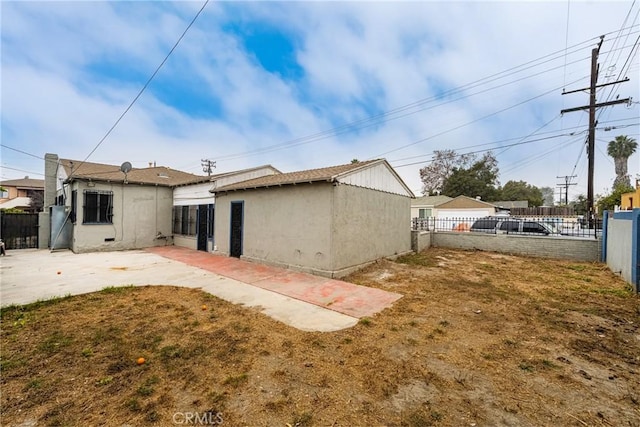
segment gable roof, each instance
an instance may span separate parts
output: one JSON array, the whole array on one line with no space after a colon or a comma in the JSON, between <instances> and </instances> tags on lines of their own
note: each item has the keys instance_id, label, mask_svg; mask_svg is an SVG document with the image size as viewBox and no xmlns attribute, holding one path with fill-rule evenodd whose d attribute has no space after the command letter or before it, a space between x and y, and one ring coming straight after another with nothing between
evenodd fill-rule
<instances>
[{"instance_id":1,"label":"gable roof","mask_svg":"<svg viewBox=\"0 0 640 427\"><path fill-rule=\"evenodd\" d=\"M126 174L126 182L133 184L141 184L167 186L171 187L188 183L209 182L210 176L200 176L162 166L155 167L141 168L134 168ZM108 182L125 182L125 174L120 170L120 166L88 162L66 159L60 159L59 164L63 167L67 177L67 181L80 180L86 180Z\"/></svg>"},{"instance_id":2,"label":"gable roof","mask_svg":"<svg viewBox=\"0 0 640 427\"><path fill-rule=\"evenodd\" d=\"M18 188L23 189L44 189L44 179L35 179L24 177L26 178L1 181L0 185L5 186L9 186Z\"/></svg>"},{"instance_id":3,"label":"gable roof","mask_svg":"<svg viewBox=\"0 0 640 427\"><path fill-rule=\"evenodd\" d=\"M440 209L459 209L482 208L495 208L495 205L484 201L472 198L466 196L460 195L453 199L437 206Z\"/></svg>"},{"instance_id":4,"label":"gable roof","mask_svg":"<svg viewBox=\"0 0 640 427\"><path fill-rule=\"evenodd\" d=\"M449 196L440 195L436 196L423 196L412 200L411 205L414 206L431 206L436 207L443 203L444 203L449 201L453 199Z\"/></svg>"},{"instance_id":5,"label":"gable roof","mask_svg":"<svg viewBox=\"0 0 640 427\"><path fill-rule=\"evenodd\" d=\"M385 165L410 197L414 196L411 191L388 163L385 159L372 160L322 168L299 171L265 176L224 186L210 191L216 193L221 192L273 187L306 183L321 182L337 182L339 179L355 173L378 165Z\"/></svg>"}]
</instances>

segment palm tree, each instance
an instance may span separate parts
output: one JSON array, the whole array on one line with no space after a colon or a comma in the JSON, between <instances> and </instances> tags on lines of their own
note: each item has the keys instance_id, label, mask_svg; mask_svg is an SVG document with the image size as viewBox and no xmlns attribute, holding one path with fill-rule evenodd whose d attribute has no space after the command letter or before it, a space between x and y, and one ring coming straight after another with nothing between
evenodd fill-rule
<instances>
[{"instance_id":1,"label":"palm tree","mask_svg":"<svg viewBox=\"0 0 640 427\"><path fill-rule=\"evenodd\" d=\"M614 137L616 138L609 142L607 150L608 155L614 159L616 178L613 185L614 189L619 185L631 186L630 179L627 172L628 172L627 162L629 157L636 151L638 145L635 139L624 135Z\"/></svg>"}]
</instances>

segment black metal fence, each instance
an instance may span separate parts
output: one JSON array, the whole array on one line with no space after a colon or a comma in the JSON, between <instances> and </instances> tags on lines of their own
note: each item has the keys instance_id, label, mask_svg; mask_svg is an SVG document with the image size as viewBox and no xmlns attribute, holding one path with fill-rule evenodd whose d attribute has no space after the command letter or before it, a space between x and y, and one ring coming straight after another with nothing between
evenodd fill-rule
<instances>
[{"instance_id":1,"label":"black metal fence","mask_svg":"<svg viewBox=\"0 0 640 427\"><path fill-rule=\"evenodd\" d=\"M0 238L4 241L6 249L17 249L38 248L38 214L20 213L8 213L0 211Z\"/></svg>"},{"instance_id":2,"label":"black metal fence","mask_svg":"<svg viewBox=\"0 0 640 427\"><path fill-rule=\"evenodd\" d=\"M601 235L602 229L602 220L596 221L596 227L590 229L583 218L573 217L542 216L537 217L494 216L492 217L472 218L468 217L448 218L439 218L433 217L412 219L412 230L443 232L466 232L496 234L529 235L536 236L561 236L590 237L595 238Z\"/></svg>"}]
</instances>

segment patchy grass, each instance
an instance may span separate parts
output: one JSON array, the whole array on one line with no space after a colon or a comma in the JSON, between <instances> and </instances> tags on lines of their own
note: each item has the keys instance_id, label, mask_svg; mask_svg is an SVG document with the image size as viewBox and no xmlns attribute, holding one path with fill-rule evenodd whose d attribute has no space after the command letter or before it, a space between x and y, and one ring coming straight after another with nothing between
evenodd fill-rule
<instances>
[{"instance_id":1,"label":"patchy grass","mask_svg":"<svg viewBox=\"0 0 640 427\"><path fill-rule=\"evenodd\" d=\"M0 397L3 425L172 425L174 413L221 414L223 425L359 426L564 425L637 425L640 396L640 303L616 275L600 264L545 260L480 252L432 249L400 258L396 262L382 261L349 277L348 281L401 293L403 297L383 312L360 320L356 327L331 333L303 332L275 321L254 309L230 304L195 289L168 287L109 287L93 294L56 298L22 306L4 307L0 312ZM135 363L142 356L145 364Z\"/></svg>"}]
</instances>

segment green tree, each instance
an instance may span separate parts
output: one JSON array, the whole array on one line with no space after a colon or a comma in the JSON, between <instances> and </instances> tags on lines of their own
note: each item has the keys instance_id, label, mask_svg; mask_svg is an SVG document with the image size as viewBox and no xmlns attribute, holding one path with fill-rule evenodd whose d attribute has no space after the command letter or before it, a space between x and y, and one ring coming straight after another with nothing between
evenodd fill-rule
<instances>
[{"instance_id":1,"label":"green tree","mask_svg":"<svg viewBox=\"0 0 640 427\"><path fill-rule=\"evenodd\" d=\"M629 185L622 184L618 184L618 185L614 187L613 191L608 195L601 197L597 200L598 211L600 215L606 210L614 211L615 206L621 205L621 194L633 191L633 188Z\"/></svg>"},{"instance_id":2,"label":"green tree","mask_svg":"<svg viewBox=\"0 0 640 427\"><path fill-rule=\"evenodd\" d=\"M529 206L536 207L543 205L543 195L541 191L538 187L529 184L524 181L516 181L510 180L503 187L499 189L499 197L503 200L509 201L526 200L528 201Z\"/></svg>"},{"instance_id":3,"label":"green tree","mask_svg":"<svg viewBox=\"0 0 640 427\"><path fill-rule=\"evenodd\" d=\"M614 159L616 177L613 186L614 189L621 186L627 187L631 186L627 165L628 159L636 150L638 145L635 139L627 136L620 135L608 143L607 151L608 155Z\"/></svg>"},{"instance_id":4,"label":"green tree","mask_svg":"<svg viewBox=\"0 0 640 427\"><path fill-rule=\"evenodd\" d=\"M488 152L479 160L475 162L468 168L462 168L454 167L452 173L444 182L442 192L445 196L455 197L462 195L470 197L475 197L479 196L482 200L489 201L495 200L498 193L496 186L498 182L497 179L499 172L496 159L492 152Z\"/></svg>"}]
</instances>

